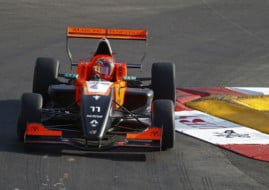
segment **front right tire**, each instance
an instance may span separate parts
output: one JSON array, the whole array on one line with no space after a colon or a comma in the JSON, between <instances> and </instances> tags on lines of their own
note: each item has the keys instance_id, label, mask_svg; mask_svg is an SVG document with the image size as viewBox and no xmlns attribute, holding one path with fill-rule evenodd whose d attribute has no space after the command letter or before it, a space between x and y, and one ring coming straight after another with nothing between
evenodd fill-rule
<instances>
[{"instance_id":1,"label":"front right tire","mask_svg":"<svg viewBox=\"0 0 269 190\"><path fill-rule=\"evenodd\" d=\"M161 146L162 150L173 148L175 140L175 122L174 109L174 105L172 101L170 100L165 99L161 99L159 100L155 100L153 103L153 111L152 118L153 126L159 127L162 128L162 135Z\"/></svg>"}]
</instances>

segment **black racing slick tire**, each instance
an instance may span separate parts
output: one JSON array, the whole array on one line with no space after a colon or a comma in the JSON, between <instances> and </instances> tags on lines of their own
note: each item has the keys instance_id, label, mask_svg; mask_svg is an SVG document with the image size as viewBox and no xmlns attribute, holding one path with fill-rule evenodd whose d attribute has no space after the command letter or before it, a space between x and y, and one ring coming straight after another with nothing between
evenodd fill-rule
<instances>
[{"instance_id":1,"label":"black racing slick tire","mask_svg":"<svg viewBox=\"0 0 269 190\"><path fill-rule=\"evenodd\" d=\"M33 84L32 92L35 93L41 94L43 98L44 104L45 104L49 101L49 97L48 90L49 86L53 84L59 84L58 80L59 64L60 66L59 60L56 60L52 58L47 58L39 57L41 58L37 58L35 65L34 71Z\"/></svg>"},{"instance_id":2,"label":"black racing slick tire","mask_svg":"<svg viewBox=\"0 0 269 190\"><path fill-rule=\"evenodd\" d=\"M161 99L168 99L175 103L176 82L175 81L175 64L171 63L153 63L152 68L152 88L154 92L154 100Z\"/></svg>"},{"instance_id":3,"label":"black racing slick tire","mask_svg":"<svg viewBox=\"0 0 269 190\"><path fill-rule=\"evenodd\" d=\"M170 100L161 99L159 100L155 100L153 104L153 109L152 118L153 126L159 127L162 128L162 135L161 146L162 150L173 148L175 140L175 125L174 106L172 101Z\"/></svg>"},{"instance_id":4,"label":"black racing slick tire","mask_svg":"<svg viewBox=\"0 0 269 190\"><path fill-rule=\"evenodd\" d=\"M27 123L29 122L33 122L40 123L41 121L41 117L42 101L42 97L40 94L32 93L24 93L21 98L21 102L19 115L17 123L17 135L19 140L22 141L23 141Z\"/></svg>"}]
</instances>

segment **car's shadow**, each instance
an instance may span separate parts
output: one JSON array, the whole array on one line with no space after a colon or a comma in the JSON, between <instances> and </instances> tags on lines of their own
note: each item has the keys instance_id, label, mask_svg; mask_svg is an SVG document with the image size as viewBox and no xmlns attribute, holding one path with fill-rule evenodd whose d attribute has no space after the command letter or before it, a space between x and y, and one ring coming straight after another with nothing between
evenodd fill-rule
<instances>
[{"instance_id":1,"label":"car's shadow","mask_svg":"<svg viewBox=\"0 0 269 190\"><path fill-rule=\"evenodd\" d=\"M27 146L17 140L16 131L16 126L19 109L20 104L20 100L1 100L0 103L0 152L12 152L24 154L46 155L53 156L58 156L67 155L88 157L92 158L107 159L121 161L146 161L146 154L147 150L139 151L132 149L120 149L105 151L83 151L77 150L71 147L62 146L54 145L39 145L39 144Z\"/></svg>"}]
</instances>

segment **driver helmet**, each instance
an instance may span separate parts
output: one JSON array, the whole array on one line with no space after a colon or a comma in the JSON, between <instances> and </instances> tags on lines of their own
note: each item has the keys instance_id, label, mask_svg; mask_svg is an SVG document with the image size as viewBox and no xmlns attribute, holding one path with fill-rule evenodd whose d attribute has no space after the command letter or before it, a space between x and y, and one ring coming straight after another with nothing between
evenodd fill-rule
<instances>
[{"instance_id":1,"label":"driver helmet","mask_svg":"<svg viewBox=\"0 0 269 190\"><path fill-rule=\"evenodd\" d=\"M102 58L98 58L95 62L93 68L95 74L100 76L102 79L106 80L110 80L112 79L113 69L114 71L114 66L113 59L112 59L109 57L100 57Z\"/></svg>"}]
</instances>

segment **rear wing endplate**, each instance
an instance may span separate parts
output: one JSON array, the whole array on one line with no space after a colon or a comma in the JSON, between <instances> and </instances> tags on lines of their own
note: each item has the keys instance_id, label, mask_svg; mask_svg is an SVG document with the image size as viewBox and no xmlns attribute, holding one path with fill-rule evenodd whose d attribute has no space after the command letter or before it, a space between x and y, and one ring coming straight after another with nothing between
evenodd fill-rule
<instances>
[{"instance_id":1,"label":"rear wing endplate","mask_svg":"<svg viewBox=\"0 0 269 190\"><path fill-rule=\"evenodd\" d=\"M139 29L121 29L103 28L99 28L79 27L68 27L67 30L67 37L70 38L101 38L115 39L130 40L147 40L147 30Z\"/></svg>"}]
</instances>

